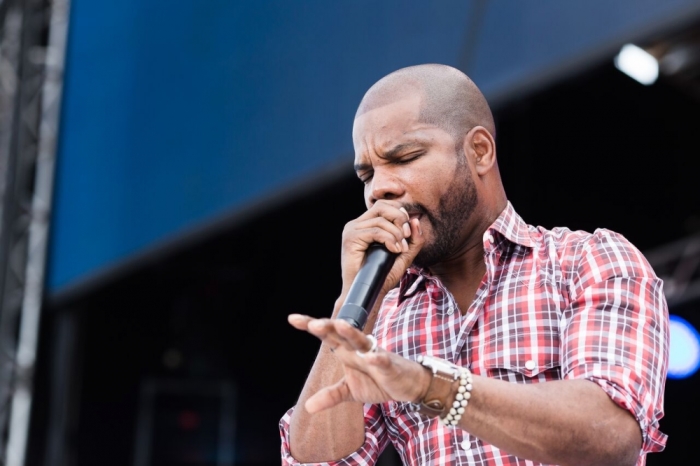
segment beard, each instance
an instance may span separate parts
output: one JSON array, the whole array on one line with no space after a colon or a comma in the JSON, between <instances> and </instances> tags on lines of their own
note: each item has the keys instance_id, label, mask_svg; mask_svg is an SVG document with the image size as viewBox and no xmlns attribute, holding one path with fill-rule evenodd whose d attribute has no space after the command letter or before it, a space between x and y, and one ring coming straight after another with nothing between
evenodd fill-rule
<instances>
[{"instance_id":1,"label":"beard","mask_svg":"<svg viewBox=\"0 0 700 466\"><path fill-rule=\"evenodd\" d=\"M440 198L437 209L432 212L420 204L411 204L404 207L410 212L419 212L428 219L432 227L434 239L430 242L426 242L414 260L414 264L423 268L428 268L448 258L457 248L464 225L474 211L478 203L477 191L469 169L464 159L460 157L456 173L451 185L447 192Z\"/></svg>"}]
</instances>

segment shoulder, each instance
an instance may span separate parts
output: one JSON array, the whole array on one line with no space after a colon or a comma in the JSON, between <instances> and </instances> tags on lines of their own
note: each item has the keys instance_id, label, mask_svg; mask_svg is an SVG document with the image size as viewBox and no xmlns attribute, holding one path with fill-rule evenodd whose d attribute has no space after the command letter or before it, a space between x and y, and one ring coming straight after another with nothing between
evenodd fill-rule
<instances>
[{"instance_id":1,"label":"shoulder","mask_svg":"<svg viewBox=\"0 0 700 466\"><path fill-rule=\"evenodd\" d=\"M557 263L567 282L574 288L585 288L593 283L616 278L658 278L642 252L620 233L604 228L596 229L593 233L579 230L573 231L564 227L557 227L550 230L540 227L530 227L531 237L539 250L539 254Z\"/></svg>"},{"instance_id":2,"label":"shoulder","mask_svg":"<svg viewBox=\"0 0 700 466\"><path fill-rule=\"evenodd\" d=\"M577 264L579 273L588 273L599 281L615 277L633 277L656 278L654 271L640 250L622 235L616 232L605 229L597 229L590 235L579 242L574 259Z\"/></svg>"},{"instance_id":3,"label":"shoulder","mask_svg":"<svg viewBox=\"0 0 700 466\"><path fill-rule=\"evenodd\" d=\"M592 271L600 273L602 278L609 275L620 276L633 276L646 275L655 276L648 262L640 250L621 234L604 228L597 229L592 233L580 230L574 231L564 227L556 227L550 230L539 227L530 227L531 237L539 249L546 251L557 256L560 262L580 267L590 267Z\"/></svg>"}]
</instances>

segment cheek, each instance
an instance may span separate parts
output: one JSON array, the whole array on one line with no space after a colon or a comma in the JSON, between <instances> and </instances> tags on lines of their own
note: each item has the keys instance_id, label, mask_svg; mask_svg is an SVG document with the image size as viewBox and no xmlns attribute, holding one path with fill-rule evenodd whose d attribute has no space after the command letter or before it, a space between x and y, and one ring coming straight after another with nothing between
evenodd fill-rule
<instances>
[{"instance_id":1,"label":"cheek","mask_svg":"<svg viewBox=\"0 0 700 466\"><path fill-rule=\"evenodd\" d=\"M398 174L405 188L410 191L417 193L431 189L431 180L433 177L432 170L428 167L415 166L417 167L406 167L399 171Z\"/></svg>"},{"instance_id":2,"label":"cheek","mask_svg":"<svg viewBox=\"0 0 700 466\"><path fill-rule=\"evenodd\" d=\"M450 181L446 179L444 171L432 169L415 171L410 178L406 179L406 186L409 191L413 193L413 197L419 202L423 203L427 208L434 208L441 196L450 188Z\"/></svg>"}]
</instances>

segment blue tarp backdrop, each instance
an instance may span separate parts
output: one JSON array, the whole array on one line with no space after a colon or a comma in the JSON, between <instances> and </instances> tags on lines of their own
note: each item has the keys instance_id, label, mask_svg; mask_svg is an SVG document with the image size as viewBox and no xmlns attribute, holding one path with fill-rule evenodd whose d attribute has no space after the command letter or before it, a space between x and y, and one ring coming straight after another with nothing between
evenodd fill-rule
<instances>
[{"instance_id":1,"label":"blue tarp backdrop","mask_svg":"<svg viewBox=\"0 0 700 466\"><path fill-rule=\"evenodd\" d=\"M59 291L157 244L219 216L230 214L250 201L345 158L350 170L352 146L350 134L355 108L367 88L380 77L403 66L436 61L465 69L490 98L496 98L563 65L610 50L698 7L695 0L583 0L403 1L346 1L122 0L118 2L72 1L72 6L59 146L54 215L48 279L50 292Z\"/></svg>"}]
</instances>

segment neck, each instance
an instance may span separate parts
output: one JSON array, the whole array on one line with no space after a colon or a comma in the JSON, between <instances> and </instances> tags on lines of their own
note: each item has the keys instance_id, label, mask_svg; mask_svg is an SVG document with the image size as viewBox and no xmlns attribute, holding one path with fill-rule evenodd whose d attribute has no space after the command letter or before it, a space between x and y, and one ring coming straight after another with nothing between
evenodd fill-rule
<instances>
[{"instance_id":1,"label":"neck","mask_svg":"<svg viewBox=\"0 0 700 466\"><path fill-rule=\"evenodd\" d=\"M465 239L449 258L431 267L431 272L440 279L455 298L462 314L466 313L486 272L484 257L483 236L487 229L498 217L505 207L506 203L504 201L502 206L496 206L481 213L478 217L480 221L466 232Z\"/></svg>"}]
</instances>

